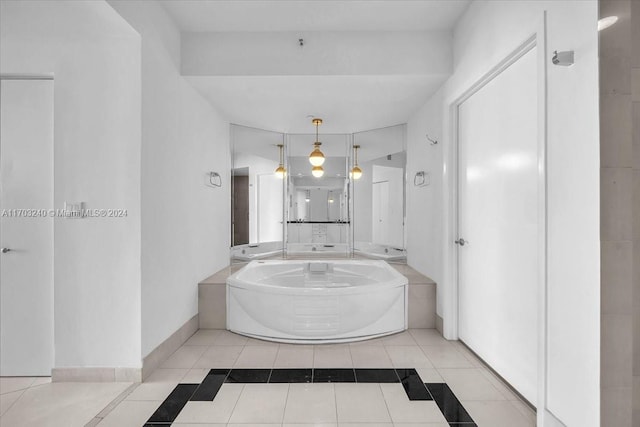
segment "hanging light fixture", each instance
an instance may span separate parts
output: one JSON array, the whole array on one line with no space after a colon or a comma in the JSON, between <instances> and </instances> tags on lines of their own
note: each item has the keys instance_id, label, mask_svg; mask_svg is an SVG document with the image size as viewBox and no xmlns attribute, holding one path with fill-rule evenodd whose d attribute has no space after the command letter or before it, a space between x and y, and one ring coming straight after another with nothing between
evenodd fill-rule
<instances>
[{"instance_id":1,"label":"hanging light fixture","mask_svg":"<svg viewBox=\"0 0 640 427\"><path fill-rule=\"evenodd\" d=\"M277 146L279 149L279 165L275 172L276 177L277 177L283 180L286 175L286 170L284 167L283 148L283 144L278 144Z\"/></svg>"},{"instance_id":2,"label":"hanging light fixture","mask_svg":"<svg viewBox=\"0 0 640 427\"><path fill-rule=\"evenodd\" d=\"M312 169L312 175L317 178L319 178L323 176L324 174L324 170L322 166L314 166Z\"/></svg>"},{"instance_id":3,"label":"hanging light fixture","mask_svg":"<svg viewBox=\"0 0 640 427\"><path fill-rule=\"evenodd\" d=\"M316 127L316 139L314 143L314 150L310 153L309 157L309 161L313 167L322 166L325 161L325 155L320 151L320 147L321 143L318 137L318 129L319 125L323 123L322 119L318 118L313 118L312 122Z\"/></svg>"},{"instance_id":4,"label":"hanging light fixture","mask_svg":"<svg viewBox=\"0 0 640 427\"><path fill-rule=\"evenodd\" d=\"M362 170L358 165L358 158L357 156L360 145L354 145L354 166L351 171L350 174L351 177L356 180L361 178L362 174L363 174Z\"/></svg>"}]
</instances>

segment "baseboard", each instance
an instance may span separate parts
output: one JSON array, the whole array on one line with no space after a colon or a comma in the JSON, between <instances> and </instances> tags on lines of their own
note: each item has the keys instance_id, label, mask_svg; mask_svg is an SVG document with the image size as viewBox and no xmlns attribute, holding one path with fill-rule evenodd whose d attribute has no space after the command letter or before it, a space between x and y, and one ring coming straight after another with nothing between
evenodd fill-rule
<instances>
[{"instance_id":1,"label":"baseboard","mask_svg":"<svg viewBox=\"0 0 640 427\"><path fill-rule=\"evenodd\" d=\"M199 315L197 314L190 319L182 326L146 356L143 360L143 364L141 376L143 380L147 378L172 354L198 330L199 326Z\"/></svg>"},{"instance_id":2,"label":"baseboard","mask_svg":"<svg viewBox=\"0 0 640 427\"><path fill-rule=\"evenodd\" d=\"M435 325L436 330L442 335L443 335L443 319L440 315L436 314L436 318Z\"/></svg>"},{"instance_id":3,"label":"baseboard","mask_svg":"<svg viewBox=\"0 0 640 427\"><path fill-rule=\"evenodd\" d=\"M142 368L100 367L65 367L63 368L56 368L52 369L52 382L142 382Z\"/></svg>"}]
</instances>

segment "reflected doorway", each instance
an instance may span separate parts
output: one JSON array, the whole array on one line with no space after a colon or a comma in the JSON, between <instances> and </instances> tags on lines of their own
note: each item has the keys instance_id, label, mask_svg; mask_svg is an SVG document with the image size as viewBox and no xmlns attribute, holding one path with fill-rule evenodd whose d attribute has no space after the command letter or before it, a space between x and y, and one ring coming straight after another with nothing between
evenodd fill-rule
<instances>
[{"instance_id":1,"label":"reflected doorway","mask_svg":"<svg viewBox=\"0 0 640 427\"><path fill-rule=\"evenodd\" d=\"M233 231L233 246L240 245L249 244L249 167L239 168L233 170L233 201L232 205Z\"/></svg>"}]
</instances>

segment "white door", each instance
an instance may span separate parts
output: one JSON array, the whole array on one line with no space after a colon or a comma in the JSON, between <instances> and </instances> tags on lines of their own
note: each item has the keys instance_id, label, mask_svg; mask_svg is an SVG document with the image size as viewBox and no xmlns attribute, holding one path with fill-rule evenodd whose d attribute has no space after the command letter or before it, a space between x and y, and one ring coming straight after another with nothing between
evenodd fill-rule
<instances>
[{"instance_id":1,"label":"white door","mask_svg":"<svg viewBox=\"0 0 640 427\"><path fill-rule=\"evenodd\" d=\"M466 241L464 246L458 246L459 262L459 337L464 342L531 402L535 404L537 392L538 290L538 195L537 142L538 138L537 75L536 49L533 48L461 104L458 111L459 151L459 237Z\"/></svg>"},{"instance_id":2,"label":"white door","mask_svg":"<svg viewBox=\"0 0 640 427\"><path fill-rule=\"evenodd\" d=\"M381 182L374 182L372 185L372 241L375 244L385 245L388 244L388 234L389 190L389 185L388 181L383 181Z\"/></svg>"},{"instance_id":3,"label":"white door","mask_svg":"<svg viewBox=\"0 0 640 427\"><path fill-rule=\"evenodd\" d=\"M258 204L257 208L258 224L258 243L273 242L283 242L283 180L279 178L272 173L268 174L258 175Z\"/></svg>"},{"instance_id":4,"label":"white door","mask_svg":"<svg viewBox=\"0 0 640 427\"><path fill-rule=\"evenodd\" d=\"M0 376L51 376L53 358L53 220L48 211L46 216L42 216L43 212L53 208L53 80L0 80L0 208L2 212L0 219L0 310Z\"/></svg>"}]
</instances>

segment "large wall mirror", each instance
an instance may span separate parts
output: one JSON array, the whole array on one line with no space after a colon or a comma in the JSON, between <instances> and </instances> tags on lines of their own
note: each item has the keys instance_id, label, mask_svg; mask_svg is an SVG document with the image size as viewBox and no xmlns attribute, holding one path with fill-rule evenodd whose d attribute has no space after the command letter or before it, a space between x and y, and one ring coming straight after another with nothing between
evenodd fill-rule
<instances>
[{"instance_id":1,"label":"large wall mirror","mask_svg":"<svg viewBox=\"0 0 640 427\"><path fill-rule=\"evenodd\" d=\"M288 212L286 248L287 255L307 255L326 256L337 255L346 256L351 252L350 239L349 185L348 175L350 135L320 135L319 139L321 143L319 147L324 156L324 161L321 166L321 170L314 170L309 158L314 149L316 134L290 134L288 138L287 150L288 178Z\"/></svg>"},{"instance_id":2,"label":"large wall mirror","mask_svg":"<svg viewBox=\"0 0 640 427\"><path fill-rule=\"evenodd\" d=\"M406 240L404 223L406 215L405 198L406 158L406 124L389 127L356 133L353 136L352 168L356 166L361 170L361 176L356 180L357 175L352 176L353 234L354 253L369 257L391 260L406 260L405 244Z\"/></svg>"},{"instance_id":3,"label":"large wall mirror","mask_svg":"<svg viewBox=\"0 0 640 427\"><path fill-rule=\"evenodd\" d=\"M283 229L285 180L275 173L283 157L284 134L280 133L236 125L231 125L232 183L232 228L232 260L247 261L252 259L281 254L284 248Z\"/></svg>"},{"instance_id":4,"label":"large wall mirror","mask_svg":"<svg viewBox=\"0 0 640 427\"><path fill-rule=\"evenodd\" d=\"M233 261L244 262L259 258L306 257L357 257L382 259L401 262L406 259L405 242L405 190L406 172L405 125L401 125L350 134L320 134L317 140L315 134L286 134L237 125L231 125L232 179L232 242L231 257ZM317 141L325 159L320 168L314 171L310 156Z\"/></svg>"}]
</instances>

